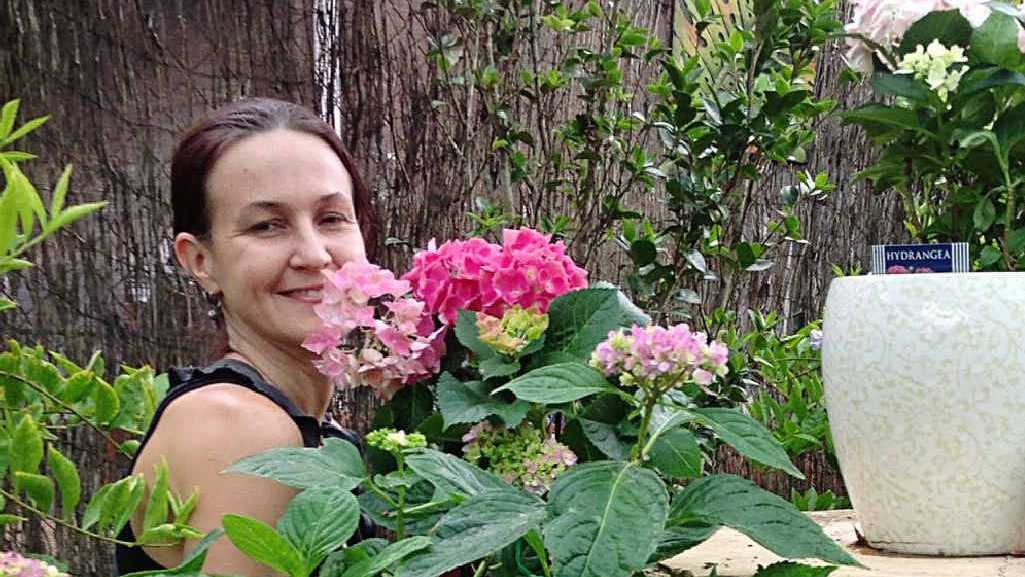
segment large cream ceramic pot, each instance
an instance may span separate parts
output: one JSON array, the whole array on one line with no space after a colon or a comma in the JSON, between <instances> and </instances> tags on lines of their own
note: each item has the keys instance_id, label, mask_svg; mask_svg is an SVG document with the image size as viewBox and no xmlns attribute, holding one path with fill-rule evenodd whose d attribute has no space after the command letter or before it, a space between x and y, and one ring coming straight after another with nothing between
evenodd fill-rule
<instances>
[{"instance_id":1,"label":"large cream ceramic pot","mask_svg":"<svg viewBox=\"0 0 1025 577\"><path fill-rule=\"evenodd\" d=\"M838 278L830 286L824 316L823 369L827 408L841 471L868 543L875 547L905 553L937 555L979 555L1025 552L1025 273L876 275Z\"/></svg>"}]
</instances>

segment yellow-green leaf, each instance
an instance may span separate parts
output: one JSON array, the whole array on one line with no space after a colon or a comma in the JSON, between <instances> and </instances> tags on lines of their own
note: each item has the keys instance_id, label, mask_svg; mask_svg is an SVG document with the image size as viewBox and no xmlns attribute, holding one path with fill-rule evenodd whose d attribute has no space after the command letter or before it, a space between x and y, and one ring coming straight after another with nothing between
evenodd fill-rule
<instances>
[{"instance_id":1,"label":"yellow-green leaf","mask_svg":"<svg viewBox=\"0 0 1025 577\"><path fill-rule=\"evenodd\" d=\"M144 531L148 531L156 527L167 523L169 494L168 483L168 469L166 461L162 461L159 465L155 466L156 479L149 495L144 518Z\"/></svg>"},{"instance_id":2,"label":"yellow-green leaf","mask_svg":"<svg viewBox=\"0 0 1025 577\"><path fill-rule=\"evenodd\" d=\"M61 496L61 505L62 515L65 520L73 522L76 508L81 498L81 480L75 464L69 459L59 452L57 448L51 444L48 448L48 459L49 467L52 472Z\"/></svg>"},{"instance_id":3,"label":"yellow-green leaf","mask_svg":"<svg viewBox=\"0 0 1025 577\"><path fill-rule=\"evenodd\" d=\"M95 408L94 417L99 424L104 424L108 423L118 414L120 406L120 402L114 388L100 378L95 378L95 387L92 392L92 397Z\"/></svg>"},{"instance_id":4,"label":"yellow-green leaf","mask_svg":"<svg viewBox=\"0 0 1025 577\"><path fill-rule=\"evenodd\" d=\"M72 165L68 164L65 168L54 189L51 201L50 212L51 219L61 213L66 195L72 170Z\"/></svg>"},{"instance_id":5,"label":"yellow-green leaf","mask_svg":"<svg viewBox=\"0 0 1025 577\"><path fill-rule=\"evenodd\" d=\"M24 414L15 429L11 439L11 445L10 466L12 471L33 474L37 473L43 456L43 438L37 423L30 414Z\"/></svg>"},{"instance_id":6,"label":"yellow-green leaf","mask_svg":"<svg viewBox=\"0 0 1025 577\"><path fill-rule=\"evenodd\" d=\"M20 99L15 99L6 103L0 112L0 141L6 140L8 136L13 128L16 118L20 103Z\"/></svg>"},{"instance_id":7,"label":"yellow-green leaf","mask_svg":"<svg viewBox=\"0 0 1025 577\"><path fill-rule=\"evenodd\" d=\"M49 120L49 116L45 116L43 117L36 118L27 122L5 138L0 146L5 146L25 136Z\"/></svg>"},{"instance_id":8,"label":"yellow-green leaf","mask_svg":"<svg viewBox=\"0 0 1025 577\"><path fill-rule=\"evenodd\" d=\"M42 475L22 472L18 471L14 476L15 486L26 494L31 501L34 507L44 512L49 513L54 499L55 493L54 486L52 480L47 477Z\"/></svg>"}]
</instances>

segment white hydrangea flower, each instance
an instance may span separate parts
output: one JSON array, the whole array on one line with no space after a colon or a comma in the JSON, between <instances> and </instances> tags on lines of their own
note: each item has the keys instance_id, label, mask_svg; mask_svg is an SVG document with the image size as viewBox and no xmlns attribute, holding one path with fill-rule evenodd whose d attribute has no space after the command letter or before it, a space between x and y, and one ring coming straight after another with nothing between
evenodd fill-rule
<instances>
[{"instance_id":1,"label":"white hydrangea flower","mask_svg":"<svg viewBox=\"0 0 1025 577\"><path fill-rule=\"evenodd\" d=\"M950 92L956 91L965 70L963 66L951 70L951 66L967 62L963 47L956 46L947 47L934 39L926 49L920 45L916 47L915 51L907 54L901 59L897 73L902 74L911 74L917 79L925 81L932 91L937 93L941 101L946 102Z\"/></svg>"}]
</instances>

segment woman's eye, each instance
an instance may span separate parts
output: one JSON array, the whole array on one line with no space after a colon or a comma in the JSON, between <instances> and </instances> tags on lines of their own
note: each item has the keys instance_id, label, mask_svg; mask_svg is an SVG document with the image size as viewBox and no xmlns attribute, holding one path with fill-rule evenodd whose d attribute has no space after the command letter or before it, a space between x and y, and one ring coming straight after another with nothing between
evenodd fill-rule
<instances>
[{"instance_id":1,"label":"woman's eye","mask_svg":"<svg viewBox=\"0 0 1025 577\"><path fill-rule=\"evenodd\" d=\"M265 221L259 222L251 226L249 230L253 232L265 232L274 230L283 226L282 223L276 220L269 220Z\"/></svg>"},{"instance_id":2,"label":"woman's eye","mask_svg":"<svg viewBox=\"0 0 1025 577\"><path fill-rule=\"evenodd\" d=\"M353 219L347 215L342 213L334 212L325 214L322 218L322 223L325 224L331 225L348 223L353 221Z\"/></svg>"}]
</instances>

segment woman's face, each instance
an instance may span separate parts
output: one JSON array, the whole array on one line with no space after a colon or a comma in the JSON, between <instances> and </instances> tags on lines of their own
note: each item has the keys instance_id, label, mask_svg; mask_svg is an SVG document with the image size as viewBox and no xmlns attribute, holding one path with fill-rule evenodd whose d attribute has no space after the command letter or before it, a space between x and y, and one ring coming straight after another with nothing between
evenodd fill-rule
<instances>
[{"instance_id":1,"label":"woman's face","mask_svg":"<svg viewBox=\"0 0 1025 577\"><path fill-rule=\"evenodd\" d=\"M207 179L207 204L211 227L210 240L194 242L190 267L206 291L221 294L225 319L230 331L247 339L255 338L277 344L297 346L320 325L312 307L320 301L324 270L333 271L349 260L365 260L365 249L355 214L350 174L328 144L318 137L284 128L249 136L233 144L219 157ZM191 235L182 234L175 243L189 243Z\"/></svg>"}]
</instances>

